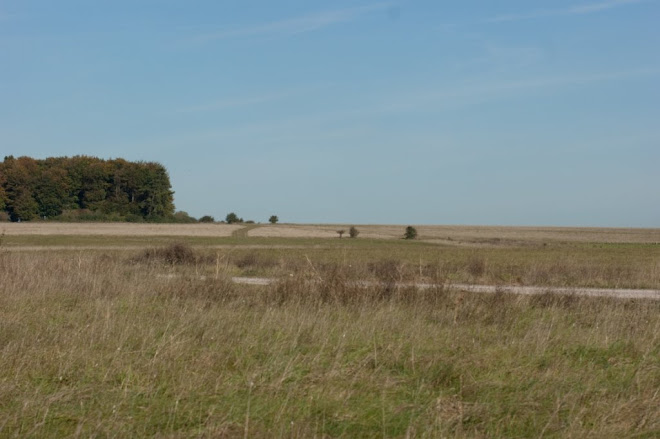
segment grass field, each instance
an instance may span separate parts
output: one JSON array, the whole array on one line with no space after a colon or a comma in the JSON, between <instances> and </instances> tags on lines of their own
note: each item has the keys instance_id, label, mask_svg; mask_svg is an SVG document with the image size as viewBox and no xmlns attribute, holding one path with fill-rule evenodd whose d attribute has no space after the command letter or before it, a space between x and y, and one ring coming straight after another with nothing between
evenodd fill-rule
<instances>
[{"instance_id":1,"label":"grass field","mask_svg":"<svg viewBox=\"0 0 660 439\"><path fill-rule=\"evenodd\" d=\"M269 225L255 224L248 225L224 224L142 224L120 223L77 223L73 224L53 222L3 223L0 227L0 232L8 236L68 236L145 237L168 236L226 237L231 235L274 238L337 238L337 230L349 230L350 225L308 225L286 224ZM423 226L417 226L420 240L425 241L457 245L516 245L533 243L564 242L632 243L651 243L660 244L660 229L609 228L527 227L482 226ZM381 225L357 225L361 237L372 239L397 239L403 237L405 226Z\"/></svg>"},{"instance_id":2,"label":"grass field","mask_svg":"<svg viewBox=\"0 0 660 439\"><path fill-rule=\"evenodd\" d=\"M561 296L474 295L442 288L445 281L570 286L587 285L659 288L660 248L653 240L658 231L625 232L587 231L601 241L583 237L549 239L522 229L520 235L490 236L482 243L466 235L459 240L470 245L439 244L430 240L411 242L389 238L258 237L259 226L243 236L201 236L175 229L170 236L128 233L106 235L5 233L0 248L0 437L484 437L657 437L660 433L660 301L601 299ZM269 286L234 285L229 278L236 275L270 275L281 280ZM403 280L438 282L436 289L399 288L395 282ZM378 280L366 287L355 285L354 279ZM557 229L555 237L572 235Z\"/></svg>"},{"instance_id":3,"label":"grass field","mask_svg":"<svg viewBox=\"0 0 660 439\"><path fill-rule=\"evenodd\" d=\"M6 224L2 244L5 249L22 251L70 250L135 251L149 246L166 245L174 241L185 243L195 247L208 259L215 261L219 257L235 276L288 276L317 265L339 269L347 276L359 279L386 271L404 281L413 279L423 282L441 280L451 282L502 285L519 285L571 287L636 288L660 289L660 229L611 229L420 226L420 240L408 241L399 239L404 227L384 226L360 226L361 234L357 239L339 238L335 230L348 228L340 225L320 226L307 225L247 226L195 224L189 225L102 224L93 234L87 234L95 225L37 223L26 227L22 224ZM199 271L214 270L213 264L200 264ZM325 233L329 238L314 237Z\"/></svg>"}]
</instances>

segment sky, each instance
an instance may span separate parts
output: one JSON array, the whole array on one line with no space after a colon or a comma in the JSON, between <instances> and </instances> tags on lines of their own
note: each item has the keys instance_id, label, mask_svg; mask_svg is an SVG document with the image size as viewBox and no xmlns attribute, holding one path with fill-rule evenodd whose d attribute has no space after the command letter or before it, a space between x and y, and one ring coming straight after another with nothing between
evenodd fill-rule
<instances>
[{"instance_id":1,"label":"sky","mask_svg":"<svg viewBox=\"0 0 660 439\"><path fill-rule=\"evenodd\" d=\"M169 170L177 210L224 219L228 212L263 223L275 213L283 223L434 224L660 227L660 0L522 0L441 2L434 0L277 0L0 0L0 158L9 155L39 158L80 155L160 162Z\"/></svg>"}]
</instances>

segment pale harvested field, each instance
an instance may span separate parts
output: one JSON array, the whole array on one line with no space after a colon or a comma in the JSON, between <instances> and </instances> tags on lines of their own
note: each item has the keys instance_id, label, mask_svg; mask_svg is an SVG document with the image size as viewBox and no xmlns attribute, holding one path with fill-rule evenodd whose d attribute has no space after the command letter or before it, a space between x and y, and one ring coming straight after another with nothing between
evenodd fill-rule
<instances>
[{"instance_id":1,"label":"pale harvested field","mask_svg":"<svg viewBox=\"0 0 660 439\"><path fill-rule=\"evenodd\" d=\"M612 243L660 243L660 229L610 228L529 227L485 226L423 226L415 226L418 231L418 239L433 242L462 245L482 245L527 242L589 242ZM245 228L245 225L211 224L146 224L124 223L70 223L26 222L0 224L0 232L8 236L24 235L117 236L193 236L230 237L233 232ZM258 225L247 232L249 237L294 238L338 238L337 230L345 230L344 238L348 238L348 231L351 225L308 225L282 224L280 225ZM397 239L403 236L405 225L356 225L360 233L359 238L388 239Z\"/></svg>"},{"instance_id":2,"label":"pale harvested field","mask_svg":"<svg viewBox=\"0 0 660 439\"><path fill-rule=\"evenodd\" d=\"M235 231L244 227L240 225L214 224L146 224L124 223L70 223L24 222L22 223L7 223L0 225L0 232L8 236L13 235L63 235L128 236L199 236L228 237Z\"/></svg>"},{"instance_id":3,"label":"pale harvested field","mask_svg":"<svg viewBox=\"0 0 660 439\"><path fill-rule=\"evenodd\" d=\"M660 229L608 228L531 227L479 226L415 226L418 232L418 238L424 240L460 244L494 244L510 242L527 241L595 242L608 243L660 243ZM337 230L346 230L344 237L348 236L349 225L292 225L284 224L261 226L249 231L248 235L252 237L313 238L338 238ZM380 225L355 225L360 232L359 237L381 239L394 239L403 237L405 226Z\"/></svg>"}]
</instances>

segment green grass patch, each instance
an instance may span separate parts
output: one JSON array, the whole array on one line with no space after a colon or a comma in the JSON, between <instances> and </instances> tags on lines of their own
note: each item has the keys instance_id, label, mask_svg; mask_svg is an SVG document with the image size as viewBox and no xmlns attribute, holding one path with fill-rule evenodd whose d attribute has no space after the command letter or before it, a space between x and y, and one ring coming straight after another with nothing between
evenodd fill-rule
<instances>
[{"instance_id":1,"label":"green grass patch","mask_svg":"<svg viewBox=\"0 0 660 439\"><path fill-rule=\"evenodd\" d=\"M155 261L130 261L125 253L74 252L0 252L0 353L0 436L15 437L111 436L128 437L526 437L651 437L660 430L657 390L660 385L660 303L556 296L470 295L449 292L389 291L387 287L351 288L331 265L324 268L310 256L323 280L312 284L298 274L286 283L262 287L237 286L228 281L233 265L202 281L198 276L211 262L168 264ZM180 275L173 278L157 277L172 270ZM347 254L347 263L356 264L357 255Z\"/></svg>"}]
</instances>

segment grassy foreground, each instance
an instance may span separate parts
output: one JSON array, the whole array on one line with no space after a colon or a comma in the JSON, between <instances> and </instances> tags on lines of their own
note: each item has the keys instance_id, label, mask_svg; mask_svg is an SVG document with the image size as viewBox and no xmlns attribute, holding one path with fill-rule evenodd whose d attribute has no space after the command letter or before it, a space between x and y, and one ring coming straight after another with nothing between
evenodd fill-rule
<instances>
[{"instance_id":1,"label":"grassy foreground","mask_svg":"<svg viewBox=\"0 0 660 439\"><path fill-rule=\"evenodd\" d=\"M90 252L40 253L0 252L0 437L145 437L623 437L657 437L660 433L660 303L546 296L471 295L437 290L398 289L389 284L360 289L335 266L309 268L320 281L311 283L300 272L268 287L240 286L228 281L232 267L184 253L187 259L163 261L163 253ZM200 281L200 270L212 274Z\"/></svg>"}]
</instances>

